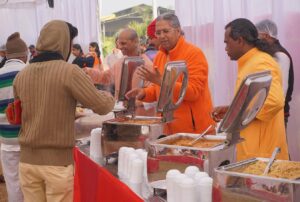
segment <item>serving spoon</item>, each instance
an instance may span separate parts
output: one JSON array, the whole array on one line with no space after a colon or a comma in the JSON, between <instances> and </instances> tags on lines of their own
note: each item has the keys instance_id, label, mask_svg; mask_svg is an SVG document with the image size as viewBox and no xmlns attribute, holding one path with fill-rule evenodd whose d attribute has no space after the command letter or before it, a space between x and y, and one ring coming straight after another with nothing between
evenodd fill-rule
<instances>
[{"instance_id":1,"label":"serving spoon","mask_svg":"<svg viewBox=\"0 0 300 202\"><path fill-rule=\"evenodd\" d=\"M195 139L190 142L187 143L187 146L192 146L200 139L206 135L209 130L214 126L212 125L210 125L206 130Z\"/></svg>"},{"instance_id":2,"label":"serving spoon","mask_svg":"<svg viewBox=\"0 0 300 202\"><path fill-rule=\"evenodd\" d=\"M266 168L265 169L263 175L267 175L268 174L271 167L276 157L276 155L282 150L278 147L275 147L275 148L269 161Z\"/></svg>"}]
</instances>

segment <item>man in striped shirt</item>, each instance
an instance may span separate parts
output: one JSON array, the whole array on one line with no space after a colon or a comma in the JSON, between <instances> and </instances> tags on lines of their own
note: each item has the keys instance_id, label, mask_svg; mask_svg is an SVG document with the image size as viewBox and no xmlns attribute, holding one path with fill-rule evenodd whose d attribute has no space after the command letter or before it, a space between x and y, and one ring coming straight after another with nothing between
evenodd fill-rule
<instances>
[{"instance_id":1,"label":"man in striped shirt","mask_svg":"<svg viewBox=\"0 0 300 202\"><path fill-rule=\"evenodd\" d=\"M19 181L18 172L20 152L20 147L18 143L18 137L20 126L18 125L10 125L7 120L5 114L5 110L8 104L13 101L14 96L13 91L13 81L18 72L22 70L25 67L27 59L27 46L24 41L20 38L20 34L16 32L8 37L6 45L7 51L7 60L4 66L0 70L0 127L1 149L1 161L8 194L8 201L20 202L23 201L23 195L21 190Z\"/></svg>"}]
</instances>

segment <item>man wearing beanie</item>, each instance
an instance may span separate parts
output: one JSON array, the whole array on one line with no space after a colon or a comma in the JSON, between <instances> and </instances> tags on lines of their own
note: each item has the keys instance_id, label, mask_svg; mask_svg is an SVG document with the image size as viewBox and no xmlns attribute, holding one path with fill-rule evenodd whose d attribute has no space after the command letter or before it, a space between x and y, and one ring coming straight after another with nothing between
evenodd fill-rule
<instances>
[{"instance_id":1,"label":"man wearing beanie","mask_svg":"<svg viewBox=\"0 0 300 202\"><path fill-rule=\"evenodd\" d=\"M76 105L78 101L85 107L92 109L96 113L102 115L106 114L112 110L115 102L113 97L106 92L97 90L89 77L77 65L66 63L71 52L72 42L78 33L77 29L67 22L59 20L53 20L44 25L39 36L36 47L38 54L31 60L29 65L19 73L13 83L14 89L14 96L22 102L22 129L19 135L19 141L21 149L20 156L19 174L22 191L24 195L25 202L29 202L36 201L40 202L49 201L73 201L74 172L73 161L73 150L75 142L75 137L74 126Z\"/></svg>"},{"instance_id":2,"label":"man wearing beanie","mask_svg":"<svg viewBox=\"0 0 300 202\"><path fill-rule=\"evenodd\" d=\"M1 69L4 65L7 59L6 56L6 48L5 44L4 44L0 46L0 67Z\"/></svg>"},{"instance_id":3,"label":"man wearing beanie","mask_svg":"<svg viewBox=\"0 0 300 202\"><path fill-rule=\"evenodd\" d=\"M145 52L145 53L153 62L154 58L156 55L159 48L159 45L160 43L158 39L155 35L155 31L156 19L155 19L148 25L147 30L148 42L148 46Z\"/></svg>"},{"instance_id":4,"label":"man wearing beanie","mask_svg":"<svg viewBox=\"0 0 300 202\"><path fill-rule=\"evenodd\" d=\"M20 152L20 147L18 143L18 137L20 126L18 125L10 125L7 120L5 114L5 110L8 104L13 101L13 81L17 74L25 67L27 59L27 46L24 41L20 38L20 34L17 32L9 36L7 40L6 47L7 55L7 60L4 66L0 70L0 127L1 149L1 160L8 196L8 201L20 202L23 201L23 195L20 186L18 171L19 166Z\"/></svg>"}]
</instances>

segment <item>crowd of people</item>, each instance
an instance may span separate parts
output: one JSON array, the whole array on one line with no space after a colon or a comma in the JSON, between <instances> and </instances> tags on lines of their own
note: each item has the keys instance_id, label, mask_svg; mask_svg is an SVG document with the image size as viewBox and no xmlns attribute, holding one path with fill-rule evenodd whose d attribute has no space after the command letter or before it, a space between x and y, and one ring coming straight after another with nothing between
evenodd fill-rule
<instances>
[{"instance_id":1,"label":"crowd of people","mask_svg":"<svg viewBox=\"0 0 300 202\"><path fill-rule=\"evenodd\" d=\"M166 135L180 132L195 133L200 133L223 118L229 106L213 106L208 80L209 66L204 53L197 47L186 40L178 18L175 14L168 13L159 16L150 23L147 29L148 44L145 50L141 51L139 37L136 31L130 28L122 29L116 37L114 50L102 62L100 49L96 42L90 42L89 47L89 52L85 54L79 44L73 44L73 40L78 34L77 28L67 22L56 20L50 21L42 28L36 44L28 47L18 32L8 37L6 44L0 47L0 117L1 161L8 194L9 201L72 201L73 193L73 176L74 172L72 152L75 142L74 130L75 110L77 102L96 113L102 115L112 111L119 91L121 68L125 57L139 56L146 62L137 69L135 81L143 80L143 86L135 85L126 95L127 99L136 98L140 107L158 100L165 66L167 62L182 60L186 61L189 78L186 93L182 103L174 112L174 120L166 125L164 131ZM247 19L240 18L227 23L224 32L224 41L229 58L238 62L238 72L235 89L238 89L242 81L247 75L264 70L270 70L272 77L272 81L269 94L261 110L256 117L246 128L241 131L241 136L245 141L237 145L237 160L242 160L254 157L270 157L275 147L281 147L281 152L277 157L284 160L289 158L285 128L289 114L289 103L291 99L293 88L293 65L291 56L279 43L276 24L269 20L262 21L255 25ZM21 102L22 112L20 125L11 125L5 115L5 110L8 104L17 100ZM179 96L182 83L180 76L174 87L174 101ZM71 53L76 57L71 64L67 62ZM109 92L96 89L100 86L103 90L109 88ZM148 110L143 110L139 113L146 115ZM30 54L28 63L28 49ZM104 68L104 63L109 68Z\"/></svg>"}]
</instances>

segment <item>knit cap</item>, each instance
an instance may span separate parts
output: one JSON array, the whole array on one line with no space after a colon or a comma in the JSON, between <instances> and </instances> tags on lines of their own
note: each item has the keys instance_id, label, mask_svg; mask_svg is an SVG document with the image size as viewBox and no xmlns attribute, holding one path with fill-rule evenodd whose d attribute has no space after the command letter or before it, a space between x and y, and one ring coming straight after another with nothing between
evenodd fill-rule
<instances>
[{"instance_id":1,"label":"knit cap","mask_svg":"<svg viewBox=\"0 0 300 202\"><path fill-rule=\"evenodd\" d=\"M8 37L6 44L6 48L7 56L6 54L7 59L17 58L19 57L23 57L27 56L28 52L27 46L25 42L20 38L20 34L17 32L14 33Z\"/></svg>"},{"instance_id":2,"label":"knit cap","mask_svg":"<svg viewBox=\"0 0 300 202\"><path fill-rule=\"evenodd\" d=\"M5 44L1 44L3 45L0 45L0 51L6 51L6 47Z\"/></svg>"},{"instance_id":3,"label":"knit cap","mask_svg":"<svg viewBox=\"0 0 300 202\"><path fill-rule=\"evenodd\" d=\"M156 24L156 19L155 19L148 25L147 30L147 34L150 39L155 38L156 38L155 34Z\"/></svg>"}]
</instances>

